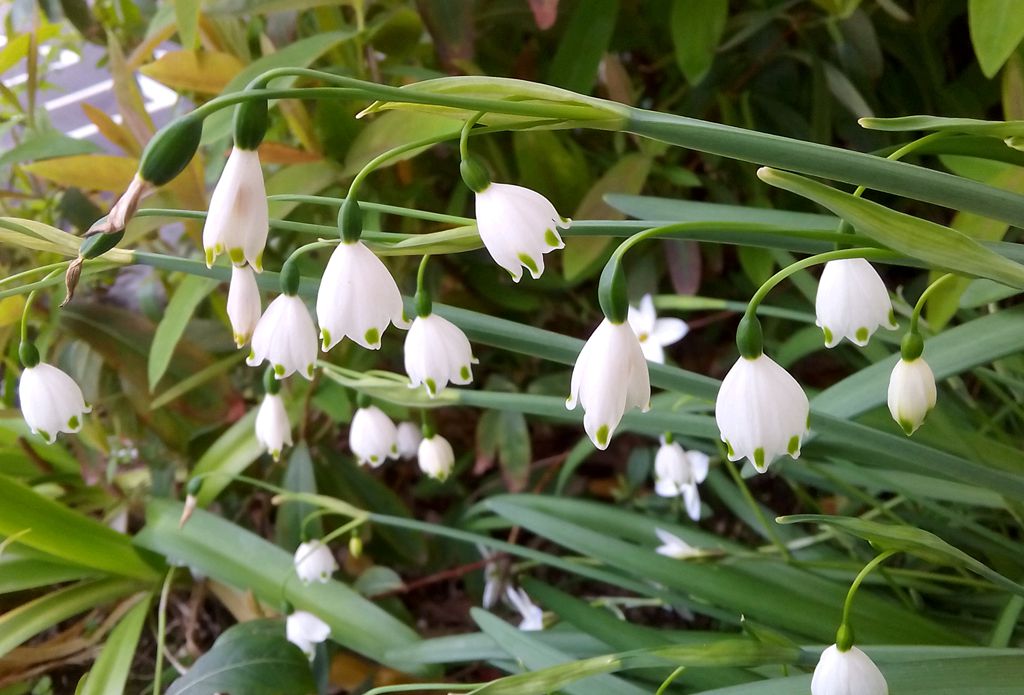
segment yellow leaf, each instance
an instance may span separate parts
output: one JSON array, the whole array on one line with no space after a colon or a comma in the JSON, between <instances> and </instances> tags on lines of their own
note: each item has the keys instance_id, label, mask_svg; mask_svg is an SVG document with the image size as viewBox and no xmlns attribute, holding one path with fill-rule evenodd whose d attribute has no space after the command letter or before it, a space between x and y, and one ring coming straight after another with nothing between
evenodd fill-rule
<instances>
[{"instance_id":1,"label":"yellow leaf","mask_svg":"<svg viewBox=\"0 0 1024 695\"><path fill-rule=\"evenodd\" d=\"M235 56L226 53L210 51L192 51L180 50L166 53L157 60L144 66L140 70L144 75L178 91L191 91L209 94L219 94L230 81L244 68L243 64Z\"/></svg>"},{"instance_id":2,"label":"yellow leaf","mask_svg":"<svg viewBox=\"0 0 1024 695\"><path fill-rule=\"evenodd\" d=\"M101 154L88 154L48 159L21 167L32 174L63 186L72 186L87 190L111 191L119 194L125 190L136 172L138 161L134 158Z\"/></svg>"},{"instance_id":3,"label":"yellow leaf","mask_svg":"<svg viewBox=\"0 0 1024 695\"><path fill-rule=\"evenodd\" d=\"M82 102L81 106L85 114L104 137L127 153L134 155L141 155L142 148L129 131L123 126L117 123L104 111L90 104Z\"/></svg>"},{"instance_id":4,"label":"yellow leaf","mask_svg":"<svg viewBox=\"0 0 1024 695\"><path fill-rule=\"evenodd\" d=\"M20 296L11 296L0 301L0 327L12 325L20 321L24 305L24 297Z\"/></svg>"}]
</instances>

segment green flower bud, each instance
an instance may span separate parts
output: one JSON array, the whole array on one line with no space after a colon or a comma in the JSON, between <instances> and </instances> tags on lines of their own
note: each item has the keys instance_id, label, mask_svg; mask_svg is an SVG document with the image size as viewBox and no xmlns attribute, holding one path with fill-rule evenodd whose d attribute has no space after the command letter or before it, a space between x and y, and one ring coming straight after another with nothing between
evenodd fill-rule
<instances>
[{"instance_id":1,"label":"green flower bud","mask_svg":"<svg viewBox=\"0 0 1024 695\"><path fill-rule=\"evenodd\" d=\"M460 165L460 172L464 182L474 193L479 193L485 190L490 184L490 179L484 166L476 158L470 157L463 159Z\"/></svg>"},{"instance_id":2,"label":"green flower bud","mask_svg":"<svg viewBox=\"0 0 1024 695\"><path fill-rule=\"evenodd\" d=\"M361 209L357 200L351 197L347 197L341 207L338 217L339 235L345 243L351 244L359 241L362 233L362 220Z\"/></svg>"},{"instance_id":3,"label":"green flower bud","mask_svg":"<svg viewBox=\"0 0 1024 695\"><path fill-rule=\"evenodd\" d=\"M203 119L190 115L172 121L156 133L146 146L140 161L139 172L143 180L155 186L161 186L171 181L186 168L197 150L201 140L203 124Z\"/></svg>"},{"instance_id":4,"label":"green flower bud","mask_svg":"<svg viewBox=\"0 0 1024 695\"><path fill-rule=\"evenodd\" d=\"M234 142L236 147L247 150L255 150L262 141L266 133L268 125L268 103L266 99L251 99L238 104L235 111L234 126Z\"/></svg>"},{"instance_id":5,"label":"green flower bud","mask_svg":"<svg viewBox=\"0 0 1024 695\"><path fill-rule=\"evenodd\" d=\"M24 368L32 368L39 364L40 360L40 356L38 351L34 344L28 341L23 341L19 347L19 359Z\"/></svg>"}]
</instances>

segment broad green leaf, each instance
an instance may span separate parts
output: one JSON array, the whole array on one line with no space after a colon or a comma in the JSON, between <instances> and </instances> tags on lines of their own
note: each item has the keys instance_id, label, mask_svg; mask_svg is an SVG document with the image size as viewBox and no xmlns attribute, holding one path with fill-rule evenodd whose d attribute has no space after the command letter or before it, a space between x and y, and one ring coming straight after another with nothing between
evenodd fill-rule
<instances>
[{"instance_id":1,"label":"broad green leaf","mask_svg":"<svg viewBox=\"0 0 1024 695\"><path fill-rule=\"evenodd\" d=\"M554 204L555 208L565 214L577 206L589 187L591 179L583 150L574 142L561 134L550 131L537 130L513 133L513 147L520 179L545 196Z\"/></svg>"},{"instance_id":2,"label":"broad green leaf","mask_svg":"<svg viewBox=\"0 0 1024 695\"><path fill-rule=\"evenodd\" d=\"M202 0L174 0L174 7L180 43L184 49L190 51L196 48L198 44L198 29L200 12Z\"/></svg>"},{"instance_id":3,"label":"broad green leaf","mask_svg":"<svg viewBox=\"0 0 1024 695\"><path fill-rule=\"evenodd\" d=\"M990 79L994 76L1024 37L1024 15L1017 0L968 0L968 18L971 41L983 74Z\"/></svg>"},{"instance_id":4,"label":"broad green leaf","mask_svg":"<svg viewBox=\"0 0 1024 695\"><path fill-rule=\"evenodd\" d=\"M22 483L0 474L0 498L4 502L0 509L0 535L9 536L30 530L18 536L17 543L45 552L64 561L88 568L104 571L116 576L127 577L147 581L156 580L158 573L131 544L128 538L93 519L77 512L65 505L40 495Z\"/></svg>"},{"instance_id":5,"label":"broad green leaf","mask_svg":"<svg viewBox=\"0 0 1024 695\"><path fill-rule=\"evenodd\" d=\"M880 523L852 517L808 514L778 517L776 521L781 524L800 523L816 523L835 527L864 539L880 550L895 550L921 556L930 561L945 564L961 565L984 577L1001 588L1024 597L1024 587L1000 574L932 533L912 526Z\"/></svg>"},{"instance_id":6,"label":"broad green leaf","mask_svg":"<svg viewBox=\"0 0 1024 695\"><path fill-rule=\"evenodd\" d=\"M147 504L146 526L135 538L135 543L195 568L207 576L243 590L251 590L257 597L274 605L288 600L296 609L313 612L330 625L332 640L363 655L401 670L423 673L420 669L390 659L386 652L391 648L409 644L419 639L413 630L338 580L302 586L295 578L292 554L229 521L200 509L195 512L183 528L178 529L183 504L166 500L154 499Z\"/></svg>"},{"instance_id":7,"label":"broad green leaf","mask_svg":"<svg viewBox=\"0 0 1024 695\"><path fill-rule=\"evenodd\" d=\"M0 657L39 633L75 615L106 604L141 589L139 582L132 580L107 578L83 582L53 591L18 606L0 616Z\"/></svg>"},{"instance_id":8,"label":"broad green leaf","mask_svg":"<svg viewBox=\"0 0 1024 695\"><path fill-rule=\"evenodd\" d=\"M255 426L256 410L252 409L228 428L200 457L192 471L192 476L202 476L203 481L197 498L200 506L208 504L219 495L221 491L231 483L234 476L239 475L263 453L264 449L255 436Z\"/></svg>"},{"instance_id":9,"label":"broad green leaf","mask_svg":"<svg viewBox=\"0 0 1024 695\"><path fill-rule=\"evenodd\" d=\"M288 551L293 551L303 539L303 522L315 509L309 505L301 502L288 502L280 506L275 518L275 538L277 545ZM306 441L300 441L288 456L288 464L281 485L284 489L295 492L317 493L313 464ZM322 524L320 518L314 518L305 527L306 535L311 538L317 538L323 535Z\"/></svg>"},{"instance_id":10,"label":"broad green leaf","mask_svg":"<svg viewBox=\"0 0 1024 695\"><path fill-rule=\"evenodd\" d=\"M547 83L581 93L589 93L598 75L598 67L602 57L608 49L614 31L619 10L619 0L591 0L577 5L568 23L549 66Z\"/></svg>"},{"instance_id":11,"label":"broad green leaf","mask_svg":"<svg viewBox=\"0 0 1024 695\"><path fill-rule=\"evenodd\" d=\"M10 593L87 578L99 573L95 571L64 563L40 553L39 556L15 554L10 548L6 548L0 556L0 594Z\"/></svg>"},{"instance_id":12,"label":"broad green leaf","mask_svg":"<svg viewBox=\"0 0 1024 695\"><path fill-rule=\"evenodd\" d=\"M450 135L453 139L457 138L462 128L463 123L451 118L430 113L397 111L382 114L372 120L356 137L346 154L343 172L344 176L351 176L355 174L374 158L390 150L402 145L438 136ZM415 156L423 150L412 150L389 161L395 163Z\"/></svg>"},{"instance_id":13,"label":"broad green leaf","mask_svg":"<svg viewBox=\"0 0 1024 695\"><path fill-rule=\"evenodd\" d=\"M478 459L490 464L496 457L500 464L505 481L511 491L519 491L526 487L529 477L529 465L531 461L531 450L529 432L526 421L521 412L510 410L487 410L479 419L476 435Z\"/></svg>"},{"instance_id":14,"label":"broad green leaf","mask_svg":"<svg viewBox=\"0 0 1024 695\"><path fill-rule=\"evenodd\" d=\"M100 148L89 140L77 139L66 136L57 132L42 132L31 134L16 145L5 151L0 157L0 167L55 158L89 154L99 152Z\"/></svg>"},{"instance_id":15,"label":"broad green leaf","mask_svg":"<svg viewBox=\"0 0 1024 695\"><path fill-rule=\"evenodd\" d=\"M689 83L694 85L701 82L711 67L715 53L723 34L728 16L729 6L728 0L674 0L672 7L670 21L670 30L677 64Z\"/></svg>"},{"instance_id":16,"label":"broad green leaf","mask_svg":"<svg viewBox=\"0 0 1024 695\"><path fill-rule=\"evenodd\" d=\"M198 305L219 285L215 280L189 275L184 278L167 305L163 317L158 325L149 351L148 364L148 379L151 393L154 390L170 364L175 348Z\"/></svg>"},{"instance_id":17,"label":"broad green leaf","mask_svg":"<svg viewBox=\"0 0 1024 695\"><path fill-rule=\"evenodd\" d=\"M848 221L857 231L899 252L945 269L964 274L984 277L1016 287L1024 288L1024 266L1006 258L959 232L919 218L897 212L879 204L842 192L798 175L762 167L758 172L759 178L772 185L810 199L831 210Z\"/></svg>"},{"instance_id":18,"label":"broad green leaf","mask_svg":"<svg viewBox=\"0 0 1024 695\"><path fill-rule=\"evenodd\" d=\"M220 635L210 650L199 658L184 675L175 680L167 691L167 695L217 695L221 693L244 693L248 695L291 695L316 692L316 688L309 662L300 649L286 639L284 620L252 620L233 626Z\"/></svg>"},{"instance_id":19,"label":"broad green leaf","mask_svg":"<svg viewBox=\"0 0 1024 695\"><path fill-rule=\"evenodd\" d=\"M152 594L144 594L138 602L121 620L110 634L103 648L86 677L84 684L76 695L122 695L125 691L125 685L130 672L143 626L149 610Z\"/></svg>"}]
</instances>

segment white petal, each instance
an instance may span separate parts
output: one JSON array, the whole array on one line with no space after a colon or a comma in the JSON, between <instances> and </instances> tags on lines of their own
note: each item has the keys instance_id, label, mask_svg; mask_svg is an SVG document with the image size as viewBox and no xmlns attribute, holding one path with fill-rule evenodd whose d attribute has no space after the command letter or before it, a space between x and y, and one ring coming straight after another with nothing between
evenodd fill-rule
<instances>
[{"instance_id":1,"label":"white petal","mask_svg":"<svg viewBox=\"0 0 1024 695\"><path fill-rule=\"evenodd\" d=\"M436 435L423 439L420 443L418 450L418 463L422 471L429 476L438 480L443 481L448 477L454 464L454 455L451 445L443 436Z\"/></svg>"},{"instance_id":2,"label":"white petal","mask_svg":"<svg viewBox=\"0 0 1024 695\"><path fill-rule=\"evenodd\" d=\"M687 335L689 328L687 324L682 320L677 318L661 318L656 321L652 334L653 341L662 346L668 346L677 342Z\"/></svg>"},{"instance_id":3,"label":"white petal","mask_svg":"<svg viewBox=\"0 0 1024 695\"><path fill-rule=\"evenodd\" d=\"M701 503L698 489L695 484L688 484L682 488L682 491L688 516L695 522L700 520L701 508Z\"/></svg>"},{"instance_id":4,"label":"white petal","mask_svg":"<svg viewBox=\"0 0 1024 695\"><path fill-rule=\"evenodd\" d=\"M386 459L398 457L397 428L387 415L377 407L372 405L357 410L351 422L349 437L350 448L357 457L360 464L367 464L375 468L383 464Z\"/></svg>"},{"instance_id":5,"label":"white petal","mask_svg":"<svg viewBox=\"0 0 1024 695\"><path fill-rule=\"evenodd\" d=\"M865 259L844 259L827 262L820 279L816 299L816 324L825 331L826 347L834 347L844 338L861 346L866 345L870 337L879 326L894 328L892 305L883 281L871 265Z\"/></svg>"},{"instance_id":6,"label":"white petal","mask_svg":"<svg viewBox=\"0 0 1024 695\"><path fill-rule=\"evenodd\" d=\"M288 640L297 646L312 660L315 652L315 645L320 643L327 639L330 634L330 626L311 613L304 611L295 611L286 618L286 636Z\"/></svg>"},{"instance_id":7,"label":"white petal","mask_svg":"<svg viewBox=\"0 0 1024 695\"><path fill-rule=\"evenodd\" d=\"M496 263L507 270L516 282L522 277L522 267L527 267L535 279L543 273L543 253L565 246L557 232L557 226L567 226L567 222L562 220L549 201L537 192L522 187L505 184L492 183L483 191L476 194L476 213L478 230L482 241Z\"/></svg>"},{"instance_id":8,"label":"white petal","mask_svg":"<svg viewBox=\"0 0 1024 695\"><path fill-rule=\"evenodd\" d=\"M823 652L815 669L811 685L812 695L888 695L887 681L877 667L865 653L856 647L852 647L848 652L840 652L836 646L832 645Z\"/></svg>"},{"instance_id":9,"label":"white petal","mask_svg":"<svg viewBox=\"0 0 1024 695\"><path fill-rule=\"evenodd\" d=\"M305 584L316 582L325 583L329 581L331 574L339 568L329 547L318 540L313 540L305 543L301 543L295 553L293 560L297 576Z\"/></svg>"},{"instance_id":10,"label":"white petal","mask_svg":"<svg viewBox=\"0 0 1024 695\"><path fill-rule=\"evenodd\" d=\"M292 445L291 427L282 397L278 394L266 394L257 412L255 423L255 433L257 440L276 461L285 447Z\"/></svg>"},{"instance_id":11,"label":"white petal","mask_svg":"<svg viewBox=\"0 0 1024 695\"><path fill-rule=\"evenodd\" d=\"M890 377L887 402L892 417L904 430L908 436L920 427L928 413L935 405L937 398L937 391L934 375L930 367L924 359L920 357L912 361L901 359L896 363Z\"/></svg>"},{"instance_id":12,"label":"white petal","mask_svg":"<svg viewBox=\"0 0 1024 695\"><path fill-rule=\"evenodd\" d=\"M434 397L445 389L448 383L467 384L472 381L471 365L476 362L472 354L471 345L463 332L448 320L435 314L422 317L416 317L406 337L404 354L405 366L412 387L424 384L429 396Z\"/></svg>"},{"instance_id":13,"label":"white petal","mask_svg":"<svg viewBox=\"0 0 1024 695\"><path fill-rule=\"evenodd\" d=\"M402 422L397 427L397 443L399 456L404 459L409 459L413 458L417 455L419 444L422 440L421 428L413 422Z\"/></svg>"},{"instance_id":14,"label":"white petal","mask_svg":"<svg viewBox=\"0 0 1024 695\"><path fill-rule=\"evenodd\" d=\"M235 265L241 265L248 261L257 271L262 270L261 259L269 228L267 202L261 167L256 151L233 148L212 196L203 232L203 240L208 265L212 265L218 254L227 252Z\"/></svg>"},{"instance_id":15,"label":"white petal","mask_svg":"<svg viewBox=\"0 0 1024 695\"><path fill-rule=\"evenodd\" d=\"M249 266L233 266L227 301L227 312L232 328L235 342L237 347L242 347L250 338L261 315L262 309L262 303L254 272Z\"/></svg>"},{"instance_id":16,"label":"white petal","mask_svg":"<svg viewBox=\"0 0 1024 695\"><path fill-rule=\"evenodd\" d=\"M71 377L58 368L41 361L35 366L23 370L19 385L19 397L22 413L32 432L40 434L49 442L53 442L59 432L74 433L81 429L83 415L91 411L91 407L85 403L81 389Z\"/></svg>"},{"instance_id":17,"label":"white petal","mask_svg":"<svg viewBox=\"0 0 1024 695\"><path fill-rule=\"evenodd\" d=\"M258 322L253 334L250 355L246 362L251 366L257 366L265 360L271 363L279 380L297 372L307 379L312 379L317 355L317 338L316 329L306 306L299 297L282 294L273 300Z\"/></svg>"},{"instance_id":18,"label":"white petal","mask_svg":"<svg viewBox=\"0 0 1024 695\"><path fill-rule=\"evenodd\" d=\"M698 483L704 482L708 474L710 457L705 453L695 450L687 451L687 456L691 469L693 478L693 482Z\"/></svg>"}]
</instances>

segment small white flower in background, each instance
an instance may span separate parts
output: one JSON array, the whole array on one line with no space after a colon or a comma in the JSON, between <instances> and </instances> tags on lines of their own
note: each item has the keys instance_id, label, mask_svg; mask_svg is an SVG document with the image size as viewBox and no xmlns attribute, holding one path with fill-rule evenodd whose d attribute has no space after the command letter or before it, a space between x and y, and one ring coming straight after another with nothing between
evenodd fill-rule
<instances>
[{"instance_id":1,"label":"small white flower in background","mask_svg":"<svg viewBox=\"0 0 1024 695\"><path fill-rule=\"evenodd\" d=\"M896 364L891 374L888 390L888 407L893 418L909 437L919 428L930 411L936 405L937 395L936 382L931 368L923 358L919 357L911 361L901 358Z\"/></svg>"},{"instance_id":2,"label":"small white flower in background","mask_svg":"<svg viewBox=\"0 0 1024 695\"><path fill-rule=\"evenodd\" d=\"M367 464L374 468L379 467L387 458L398 458L397 428L388 416L376 406L371 405L357 410L352 419L349 431L349 445L360 465Z\"/></svg>"},{"instance_id":3,"label":"small white flower in background","mask_svg":"<svg viewBox=\"0 0 1024 695\"><path fill-rule=\"evenodd\" d=\"M520 281L525 266L535 280L544 272L543 254L565 247L557 228L568 228L572 221L559 215L552 204L543 195L525 187L507 184L490 183L484 190L476 194L476 216L479 233L482 241L495 262L510 273L515 283Z\"/></svg>"},{"instance_id":4,"label":"small white flower in background","mask_svg":"<svg viewBox=\"0 0 1024 695\"><path fill-rule=\"evenodd\" d=\"M518 627L523 631L538 631L544 629L544 613L542 609L532 602L526 592L521 588L516 588L509 586L506 590L506 596L508 600L512 605L521 615L522 619Z\"/></svg>"},{"instance_id":5,"label":"small white flower in background","mask_svg":"<svg viewBox=\"0 0 1024 695\"><path fill-rule=\"evenodd\" d=\"M271 302L257 324L253 333L250 353L246 361L251 366L257 366L265 360L272 365L276 378L281 379L297 372L308 379L312 380L317 354L317 341L316 330L306 305L298 296L281 294Z\"/></svg>"},{"instance_id":6,"label":"small white flower in background","mask_svg":"<svg viewBox=\"0 0 1024 695\"><path fill-rule=\"evenodd\" d=\"M726 443L729 459L735 461L747 457L758 472L763 473L774 459L783 454L788 454L794 459L799 457L801 443L808 427L809 405L807 397L797 381L784 369L766 355L762 354L755 358L740 357L723 380L716 402L715 415L722 441Z\"/></svg>"},{"instance_id":7,"label":"small white flower in background","mask_svg":"<svg viewBox=\"0 0 1024 695\"><path fill-rule=\"evenodd\" d=\"M316 305L317 320L320 327L321 347L325 353L345 337L368 349L378 349L381 344L381 337L390 322L404 329L408 324L404 321L402 297L395 281L385 265L366 245L359 241L352 243L340 243L334 250L321 279Z\"/></svg>"},{"instance_id":8,"label":"small white flower in background","mask_svg":"<svg viewBox=\"0 0 1024 695\"><path fill-rule=\"evenodd\" d=\"M282 397L278 394L268 394L264 398L257 412L255 423L255 432L257 440L275 460L279 460L284 447L292 445L291 427Z\"/></svg>"},{"instance_id":9,"label":"small white flower in background","mask_svg":"<svg viewBox=\"0 0 1024 695\"><path fill-rule=\"evenodd\" d=\"M665 360L664 348L677 342L687 335L689 327L683 320L676 318L658 318L655 309L653 299L650 294L646 294L642 298L638 307L629 306L628 311L627 321L638 337L644 355L647 360L663 364Z\"/></svg>"},{"instance_id":10,"label":"small white flower in background","mask_svg":"<svg viewBox=\"0 0 1024 695\"><path fill-rule=\"evenodd\" d=\"M420 427L414 423L406 421L402 422L397 425L397 445L399 457L403 459L410 459L417 456L419 444L422 440L422 433Z\"/></svg>"},{"instance_id":11,"label":"small white flower in background","mask_svg":"<svg viewBox=\"0 0 1024 695\"><path fill-rule=\"evenodd\" d=\"M676 442L666 443L664 437L655 457L655 490L658 495L664 497L672 497L683 496L688 515L693 521L698 521L700 517L701 504L697 485L705 480L708 473L709 457L702 452L696 451L687 452Z\"/></svg>"},{"instance_id":12,"label":"small white flower in background","mask_svg":"<svg viewBox=\"0 0 1024 695\"><path fill-rule=\"evenodd\" d=\"M819 282L816 298L816 325L823 329L826 347L835 347L844 337L859 346L866 346L871 336L880 325L893 330L897 327L889 294L882 280L870 263L863 259L856 258L830 261L826 264Z\"/></svg>"},{"instance_id":13,"label":"small white flower in background","mask_svg":"<svg viewBox=\"0 0 1024 695\"><path fill-rule=\"evenodd\" d=\"M605 318L587 341L576 360L571 379L570 395L565 406L572 411L578 402L583 405L585 430L597 449L605 450L626 409L638 407L645 412L650 409L650 387L647 363L637 337L628 324L615 324Z\"/></svg>"},{"instance_id":14,"label":"small white flower in background","mask_svg":"<svg viewBox=\"0 0 1024 695\"><path fill-rule=\"evenodd\" d=\"M849 651L841 652L835 644L824 650L814 672L811 685L812 695L888 695L888 688L886 680L878 668L864 652L856 647L851 647Z\"/></svg>"},{"instance_id":15,"label":"small white flower in background","mask_svg":"<svg viewBox=\"0 0 1024 695\"><path fill-rule=\"evenodd\" d=\"M331 576L338 568L335 558L329 547L318 540L313 540L299 545L294 555L294 564L297 576L305 584L316 582L324 583L328 582Z\"/></svg>"},{"instance_id":16,"label":"small white flower in background","mask_svg":"<svg viewBox=\"0 0 1024 695\"><path fill-rule=\"evenodd\" d=\"M81 389L70 376L58 368L43 362L39 362L34 366L23 369L18 389L21 411L26 422L33 433L39 435L49 443L54 443L59 432L76 433L82 428L84 414L92 411L90 406L85 402Z\"/></svg>"},{"instance_id":17,"label":"small white flower in background","mask_svg":"<svg viewBox=\"0 0 1024 695\"><path fill-rule=\"evenodd\" d=\"M483 571L485 583L483 591L481 604L484 608L489 609L495 605L500 597L505 583L501 569L496 559L497 555L486 548L482 546L478 545L478 549L485 562Z\"/></svg>"},{"instance_id":18,"label":"small white flower in background","mask_svg":"<svg viewBox=\"0 0 1024 695\"><path fill-rule=\"evenodd\" d=\"M269 219L268 206L262 170L257 152L234 147L212 195L203 232L203 243L208 267L212 266L218 255L226 252L234 265L250 264L257 272L262 272L262 257L269 230Z\"/></svg>"},{"instance_id":19,"label":"small white flower in background","mask_svg":"<svg viewBox=\"0 0 1024 695\"><path fill-rule=\"evenodd\" d=\"M311 661L314 657L316 645L326 640L330 634L330 626L313 614L305 611L295 611L286 618L286 634L288 641L299 647Z\"/></svg>"},{"instance_id":20,"label":"small white flower in background","mask_svg":"<svg viewBox=\"0 0 1024 695\"><path fill-rule=\"evenodd\" d=\"M431 398L435 397L450 383L464 385L472 382L471 366L479 361L473 356L471 344L463 331L446 319L436 314L416 317L408 331L404 347L405 368L410 380L410 387L415 388L422 384Z\"/></svg>"},{"instance_id":21,"label":"small white flower in background","mask_svg":"<svg viewBox=\"0 0 1024 695\"><path fill-rule=\"evenodd\" d=\"M656 548L656 552L661 555L675 559L679 559L683 560L701 556L705 554L702 550L693 547L677 536L659 528L655 528L655 533L662 544Z\"/></svg>"},{"instance_id":22,"label":"small white flower in background","mask_svg":"<svg viewBox=\"0 0 1024 695\"><path fill-rule=\"evenodd\" d=\"M454 464L454 452L449 442L442 436L436 434L430 437L423 438L418 447L418 463L421 470L430 477L443 482L449 476Z\"/></svg>"},{"instance_id":23,"label":"small white flower in background","mask_svg":"<svg viewBox=\"0 0 1024 695\"><path fill-rule=\"evenodd\" d=\"M249 266L233 266L227 301L227 313L232 327L234 340L237 347L241 347L250 339L261 316L262 310L262 303L254 272Z\"/></svg>"}]
</instances>

